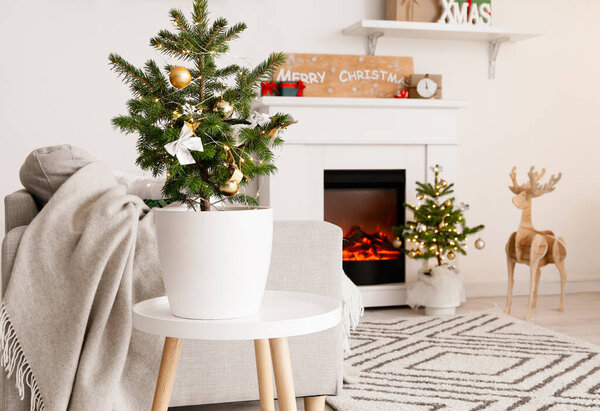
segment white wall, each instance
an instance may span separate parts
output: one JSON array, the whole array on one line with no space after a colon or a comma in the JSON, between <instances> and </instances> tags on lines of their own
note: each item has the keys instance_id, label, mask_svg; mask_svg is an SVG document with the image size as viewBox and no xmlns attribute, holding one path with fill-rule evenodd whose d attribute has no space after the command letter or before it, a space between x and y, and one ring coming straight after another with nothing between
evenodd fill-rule
<instances>
[{"instance_id":1,"label":"white wall","mask_svg":"<svg viewBox=\"0 0 600 411\"><path fill-rule=\"evenodd\" d=\"M483 236L488 244L482 252L474 252L461 262L468 282L505 281L504 245L510 233L516 229L520 215L510 202L508 171L517 164L522 172L531 164L548 167L549 171L563 171L564 175L555 192L534 201L534 222L539 229L552 229L566 239L569 252L567 267L571 279L600 278L600 259L596 258L600 236L600 180L596 166L600 158L600 84L597 73L600 60L598 53L600 2L589 0L496 0L493 11L495 24L531 27L546 32L543 37L501 48L496 81L487 80L487 46L482 43L427 41L384 38L379 41L378 54L414 56L416 72L443 73L445 98L468 99L472 105L462 113L459 186L462 199L472 204L467 221L488 225ZM3 40L0 68L0 193L4 194L20 187L17 172L23 158L35 147L68 142L85 148L121 170L133 169L135 137L119 135L110 126L110 117L123 111L128 91L108 68L107 55L117 51L138 65L149 57L162 61L148 46L148 39L160 28L169 26L166 15L170 7L189 8L190 2L181 0L10 1L0 0L0 36ZM384 0L304 0L212 0L210 4L214 16L222 15L234 22L245 21L250 27L231 51L256 63L271 51L363 54L364 39L341 36L341 29L361 18L384 18ZM546 279L558 278L550 267ZM517 275L525 280L525 268L520 268Z\"/></svg>"}]
</instances>

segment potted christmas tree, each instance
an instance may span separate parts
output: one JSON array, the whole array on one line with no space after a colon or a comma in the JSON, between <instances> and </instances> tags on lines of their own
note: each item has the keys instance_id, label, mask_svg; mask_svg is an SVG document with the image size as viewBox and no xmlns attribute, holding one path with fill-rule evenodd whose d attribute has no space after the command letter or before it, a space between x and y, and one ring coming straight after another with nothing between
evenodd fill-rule
<instances>
[{"instance_id":1,"label":"potted christmas tree","mask_svg":"<svg viewBox=\"0 0 600 411\"><path fill-rule=\"evenodd\" d=\"M267 278L272 243L272 210L258 207L256 199L244 193L244 186L253 179L276 172L272 148L281 144L280 132L294 121L286 114L268 115L251 111L261 82L270 79L274 70L285 61L283 53L273 53L254 69L235 64L219 67L216 59L228 51L230 41L236 38L247 26L242 23L231 25L221 17L209 23L206 0L194 0L190 20L179 10L171 10L170 15L175 31L162 30L150 40L150 45L158 52L180 62L162 68L151 59L138 69L116 53L109 56L111 68L130 86L133 96L128 102L128 114L115 117L112 124L122 131L138 135L138 165L156 176L164 176L164 200L172 206L155 209L156 216L158 248L166 291L173 315L190 318L230 318L253 314L259 309ZM225 201L243 205L235 208L222 207Z\"/></svg>"},{"instance_id":2,"label":"potted christmas tree","mask_svg":"<svg viewBox=\"0 0 600 411\"><path fill-rule=\"evenodd\" d=\"M431 168L434 174L434 183L425 183L417 182L417 205L405 203L405 207L412 212L413 219L401 226L393 227L393 231L405 240L405 251L409 258L436 262L435 266L424 270L420 274L420 281L411 290L408 297L408 304L412 306L426 306L426 314L452 314L460 304L463 289L460 275L455 268L446 261L454 260L459 253L466 255L466 243L467 237L484 229L483 225L468 228L463 213L469 206L463 203L457 206L452 196L454 184L446 182L440 175L442 167L437 165ZM481 249L486 245L482 238L475 240L475 247Z\"/></svg>"}]
</instances>

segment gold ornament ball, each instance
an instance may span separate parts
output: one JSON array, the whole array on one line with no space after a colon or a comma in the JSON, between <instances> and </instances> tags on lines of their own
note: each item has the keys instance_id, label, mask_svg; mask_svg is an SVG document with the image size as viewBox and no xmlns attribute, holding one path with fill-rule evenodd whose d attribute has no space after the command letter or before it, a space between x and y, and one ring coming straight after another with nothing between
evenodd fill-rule
<instances>
[{"instance_id":1,"label":"gold ornament ball","mask_svg":"<svg viewBox=\"0 0 600 411\"><path fill-rule=\"evenodd\" d=\"M409 255L410 258L415 258L417 254L416 253L414 250L411 250L408 255Z\"/></svg>"},{"instance_id":2,"label":"gold ornament ball","mask_svg":"<svg viewBox=\"0 0 600 411\"><path fill-rule=\"evenodd\" d=\"M449 251L447 254L447 258L450 260L454 260L456 256L456 255L453 251Z\"/></svg>"},{"instance_id":3,"label":"gold ornament ball","mask_svg":"<svg viewBox=\"0 0 600 411\"><path fill-rule=\"evenodd\" d=\"M398 237L397 236L395 240L394 238L393 244L392 242L393 247L398 249L402 246L402 242L400 238Z\"/></svg>"},{"instance_id":4,"label":"gold ornament ball","mask_svg":"<svg viewBox=\"0 0 600 411\"><path fill-rule=\"evenodd\" d=\"M224 100L219 100L216 104L213 110L214 112L218 112L222 117L223 119L227 119L230 118L233 113L234 109L232 104L228 101Z\"/></svg>"},{"instance_id":5,"label":"gold ornament ball","mask_svg":"<svg viewBox=\"0 0 600 411\"><path fill-rule=\"evenodd\" d=\"M169 79L172 85L178 89L182 89L189 85L191 81L191 75L189 71L184 67L177 66L172 68L169 75Z\"/></svg>"},{"instance_id":6,"label":"gold ornament ball","mask_svg":"<svg viewBox=\"0 0 600 411\"><path fill-rule=\"evenodd\" d=\"M418 199L416 200L420 200L419 201L424 199L424 195L420 193L418 194L417 194L416 198Z\"/></svg>"},{"instance_id":7,"label":"gold ornament ball","mask_svg":"<svg viewBox=\"0 0 600 411\"><path fill-rule=\"evenodd\" d=\"M439 186L443 188L447 186L447 182L443 179L442 178L439 182Z\"/></svg>"},{"instance_id":8,"label":"gold ornament ball","mask_svg":"<svg viewBox=\"0 0 600 411\"><path fill-rule=\"evenodd\" d=\"M475 242L474 244L476 249L480 250L484 248L485 248L486 243L485 242L482 238L478 238Z\"/></svg>"},{"instance_id":9,"label":"gold ornament ball","mask_svg":"<svg viewBox=\"0 0 600 411\"><path fill-rule=\"evenodd\" d=\"M445 206L447 207L451 207L452 205L452 201L450 200L446 200L444 203Z\"/></svg>"},{"instance_id":10,"label":"gold ornament ball","mask_svg":"<svg viewBox=\"0 0 600 411\"><path fill-rule=\"evenodd\" d=\"M233 171L231 176L227 182L221 184L219 188L221 192L227 196L231 196L236 195L238 191L242 180L244 176L243 174L236 165L232 165Z\"/></svg>"}]
</instances>

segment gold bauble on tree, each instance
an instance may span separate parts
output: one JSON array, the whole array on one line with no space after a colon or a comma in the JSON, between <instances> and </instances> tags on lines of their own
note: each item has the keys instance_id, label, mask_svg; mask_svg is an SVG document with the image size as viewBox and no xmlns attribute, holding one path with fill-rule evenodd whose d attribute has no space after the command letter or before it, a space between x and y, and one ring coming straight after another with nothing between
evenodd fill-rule
<instances>
[{"instance_id":1,"label":"gold bauble on tree","mask_svg":"<svg viewBox=\"0 0 600 411\"><path fill-rule=\"evenodd\" d=\"M424 195L422 193L418 193L416 197L419 201L424 199Z\"/></svg>"},{"instance_id":2,"label":"gold bauble on tree","mask_svg":"<svg viewBox=\"0 0 600 411\"><path fill-rule=\"evenodd\" d=\"M393 247L398 249L402 246L402 242L400 238L401 237L396 237L393 241L392 246L393 244Z\"/></svg>"},{"instance_id":3,"label":"gold bauble on tree","mask_svg":"<svg viewBox=\"0 0 600 411\"><path fill-rule=\"evenodd\" d=\"M447 258L450 260L454 260L456 256L456 255L453 251L449 251L447 254Z\"/></svg>"},{"instance_id":4,"label":"gold bauble on tree","mask_svg":"<svg viewBox=\"0 0 600 411\"><path fill-rule=\"evenodd\" d=\"M439 183L439 187L444 188L447 186L447 182L443 179L440 179Z\"/></svg>"},{"instance_id":5,"label":"gold bauble on tree","mask_svg":"<svg viewBox=\"0 0 600 411\"><path fill-rule=\"evenodd\" d=\"M172 68L169 75L169 79L172 85L178 89L182 89L189 85L192 79L191 74L187 68L183 67L177 66Z\"/></svg>"},{"instance_id":6,"label":"gold bauble on tree","mask_svg":"<svg viewBox=\"0 0 600 411\"><path fill-rule=\"evenodd\" d=\"M475 242L474 244L476 249L480 250L484 248L486 244L484 240L482 238L478 238Z\"/></svg>"},{"instance_id":7,"label":"gold bauble on tree","mask_svg":"<svg viewBox=\"0 0 600 411\"><path fill-rule=\"evenodd\" d=\"M223 99L220 99L215 105L214 110L212 111L217 112L221 115L223 119L227 119L230 118L233 113L234 109L233 105L228 101Z\"/></svg>"},{"instance_id":8,"label":"gold bauble on tree","mask_svg":"<svg viewBox=\"0 0 600 411\"><path fill-rule=\"evenodd\" d=\"M238 191L242 180L244 176L237 166L234 164L230 167L233 171L231 176L228 181L224 183L219 186L220 191L227 196L231 196L236 195Z\"/></svg>"},{"instance_id":9,"label":"gold bauble on tree","mask_svg":"<svg viewBox=\"0 0 600 411\"><path fill-rule=\"evenodd\" d=\"M452 201L448 199L448 201L447 199L444 203L444 205L447 207L451 207L452 205Z\"/></svg>"}]
</instances>

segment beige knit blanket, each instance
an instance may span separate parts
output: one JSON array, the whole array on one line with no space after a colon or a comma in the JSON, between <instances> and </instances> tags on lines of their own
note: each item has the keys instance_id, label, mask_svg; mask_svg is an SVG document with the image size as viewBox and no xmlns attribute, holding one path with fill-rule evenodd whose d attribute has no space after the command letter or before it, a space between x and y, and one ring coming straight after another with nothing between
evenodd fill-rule
<instances>
[{"instance_id":1,"label":"beige knit blanket","mask_svg":"<svg viewBox=\"0 0 600 411\"><path fill-rule=\"evenodd\" d=\"M157 256L152 217L147 208L138 197L126 194L125 187L117 185L110 169L101 161L85 166L63 184L27 229L21 241L0 314L0 349L2 365L15 377L21 396L31 393L31 410L141 410L150 408L156 373L159 365L162 339L133 331L131 309L136 302L164 294Z\"/></svg>"}]
</instances>

